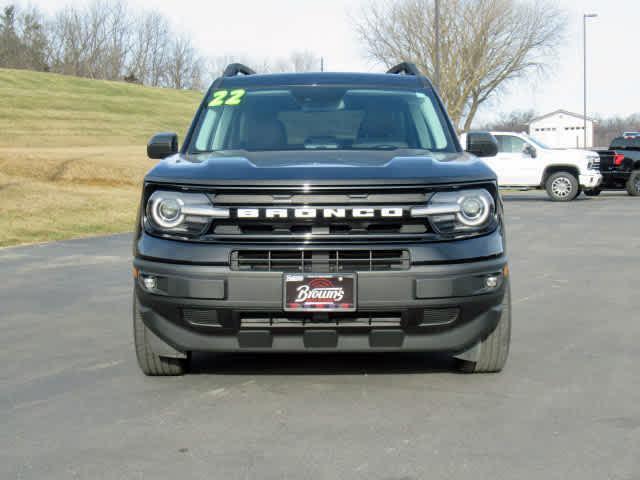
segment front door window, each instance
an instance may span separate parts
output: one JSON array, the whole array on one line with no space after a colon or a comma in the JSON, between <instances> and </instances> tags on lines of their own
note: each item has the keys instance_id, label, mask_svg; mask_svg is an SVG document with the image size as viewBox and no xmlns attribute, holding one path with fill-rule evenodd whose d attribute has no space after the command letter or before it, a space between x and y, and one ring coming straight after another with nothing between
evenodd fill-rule
<instances>
[{"instance_id":1,"label":"front door window","mask_svg":"<svg viewBox=\"0 0 640 480\"><path fill-rule=\"evenodd\" d=\"M509 135L497 135L496 138L498 142L498 149L499 153L506 153L510 154L517 153L523 153L526 143L521 138Z\"/></svg>"}]
</instances>

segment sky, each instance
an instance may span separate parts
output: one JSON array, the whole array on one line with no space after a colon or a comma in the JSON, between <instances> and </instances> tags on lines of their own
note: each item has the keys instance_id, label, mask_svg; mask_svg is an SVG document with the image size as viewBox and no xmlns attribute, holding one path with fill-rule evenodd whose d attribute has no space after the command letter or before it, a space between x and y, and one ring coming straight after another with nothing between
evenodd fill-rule
<instances>
[{"instance_id":1,"label":"sky","mask_svg":"<svg viewBox=\"0 0 640 480\"><path fill-rule=\"evenodd\" d=\"M176 30L190 33L197 47L207 55L235 54L258 58L286 57L291 51L309 50L324 58L326 71L381 71L382 67L367 60L364 51L355 34L350 16L357 13L361 5L367 5L368 0L128 0L129 5L136 9L157 9L170 18ZM638 30L640 26L640 0L555 0L568 13L569 22L566 37L544 75L535 74L509 84L501 95L484 105L477 116L478 122L494 119L502 112L532 109L541 114L558 109L582 112L583 87L582 13L598 13L598 18L588 19L588 114L613 115L627 115L640 111L640 63L638 59ZM80 3L84 0L30 0L29 4L51 14L64 5Z\"/></svg>"}]
</instances>

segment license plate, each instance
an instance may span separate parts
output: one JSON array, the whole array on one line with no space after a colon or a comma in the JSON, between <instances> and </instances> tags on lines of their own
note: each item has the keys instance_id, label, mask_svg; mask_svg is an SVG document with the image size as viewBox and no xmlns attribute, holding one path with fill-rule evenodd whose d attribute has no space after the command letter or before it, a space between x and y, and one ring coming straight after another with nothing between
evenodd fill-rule
<instances>
[{"instance_id":1,"label":"license plate","mask_svg":"<svg viewBox=\"0 0 640 480\"><path fill-rule=\"evenodd\" d=\"M284 311L356 311L356 275L328 274L284 274Z\"/></svg>"}]
</instances>

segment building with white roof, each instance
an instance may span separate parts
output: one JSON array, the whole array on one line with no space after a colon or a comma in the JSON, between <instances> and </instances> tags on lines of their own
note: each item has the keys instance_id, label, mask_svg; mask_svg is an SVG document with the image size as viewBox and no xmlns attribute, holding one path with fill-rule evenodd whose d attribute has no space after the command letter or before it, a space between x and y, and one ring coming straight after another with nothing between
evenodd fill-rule
<instances>
[{"instance_id":1,"label":"building with white roof","mask_svg":"<svg viewBox=\"0 0 640 480\"><path fill-rule=\"evenodd\" d=\"M558 148L585 148L584 141L584 116L564 110L557 110L555 111L532 119L529 125L529 134L545 143L551 147ZM594 120L587 116L587 129L586 148L593 148L594 134Z\"/></svg>"}]
</instances>

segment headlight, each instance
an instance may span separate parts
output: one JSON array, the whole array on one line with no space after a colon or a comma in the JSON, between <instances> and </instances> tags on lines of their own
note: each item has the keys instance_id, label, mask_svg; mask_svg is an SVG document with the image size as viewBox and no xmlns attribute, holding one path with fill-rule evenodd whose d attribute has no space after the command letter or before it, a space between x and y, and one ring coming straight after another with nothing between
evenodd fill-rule
<instances>
[{"instance_id":1,"label":"headlight","mask_svg":"<svg viewBox=\"0 0 640 480\"><path fill-rule=\"evenodd\" d=\"M172 197L164 198L162 196L158 196L157 198L150 202L150 213L153 220L157 225L163 228L170 229L174 228L181 224L184 220L182 209L184 202L181 198L176 198Z\"/></svg>"},{"instance_id":2,"label":"headlight","mask_svg":"<svg viewBox=\"0 0 640 480\"><path fill-rule=\"evenodd\" d=\"M494 209L493 199L489 193L485 191L480 190L475 192L464 192L458 197L457 202L460 206L460 211L457 215L457 220L464 225L470 227L478 227L486 224Z\"/></svg>"},{"instance_id":3,"label":"headlight","mask_svg":"<svg viewBox=\"0 0 640 480\"><path fill-rule=\"evenodd\" d=\"M598 156L589 156L588 159L587 169L592 170L599 170L600 162L600 157Z\"/></svg>"},{"instance_id":4,"label":"headlight","mask_svg":"<svg viewBox=\"0 0 640 480\"><path fill-rule=\"evenodd\" d=\"M181 236L195 236L203 233L210 224L211 220L215 218L229 218L229 209L215 208L207 196L200 193L188 193L158 190L151 195L147 202L146 208L145 227L155 233L173 234Z\"/></svg>"},{"instance_id":5,"label":"headlight","mask_svg":"<svg viewBox=\"0 0 640 480\"><path fill-rule=\"evenodd\" d=\"M471 233L480 231L488 227L495 218L495 203L490 193L483 189L471 189L449 192L439 192L433 195L427 207L414 207L411 211L412 217L429 217L437 233Z\"/></svg>"}]
</instances>

